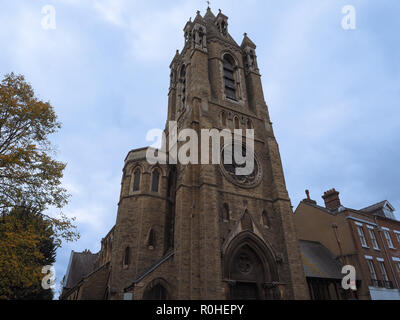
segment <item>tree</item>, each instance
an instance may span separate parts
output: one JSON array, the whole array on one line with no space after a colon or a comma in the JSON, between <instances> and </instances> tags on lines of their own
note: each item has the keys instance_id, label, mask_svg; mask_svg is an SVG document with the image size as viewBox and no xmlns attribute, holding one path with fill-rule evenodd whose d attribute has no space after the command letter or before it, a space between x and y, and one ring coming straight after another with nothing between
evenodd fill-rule
<instances>
[{"instance_id":1,"label":"tree","mask_svg":"<svg viewBox=\"0 0 400 320\"><path fill-rule=\"evenodd\" d=\"M45 210L51 207L61 208L67 204L69 196L61 184L65 164L53 159L55 152L48 138L50 134L54 133L61 127L53 108L49 102L43 102L35 97L32 87L27 83L22 75L10 74L5 76L0 85L0 245L0 299L52 299L52 291L44 291L41 286L41 280L44 276L41 272L43 266L50 265L55 262L55 253L57 248L61 247L63 241L73 241L80 238L73 223L74 219L70 219L62 214L56 218L44 214Z\"/></svg>"},{"instance_id":2,"label":"tree","mask_svg":"<svg viewBox=\"0 0 400 320\"><path fill-rule=\"evenodd\" d=\"M56 257L56 251L61 245L61 239L69 241L74 240L77 236L72 230L75 228L68 219L62 217L61 219L54 219L40 213L35 213L25 208L16 208L11 211L0 219L0 300L4 299L13 300L51 300L53 297L53 290L44 290L41 285L43 277L42 270L44 266L52 265L55 261Z\"/></svg>"},{"instance_id":3,"label":"tree","mask_svg":"<svg viewBox=\"0 0 400 320\"><path fill-rule=\"evenodd\" d=\"M41 273L43 266L51 265L55 262L57 245L54 240L54 234L51 222L47 220L40 214L36 214L25 209L20 208L13 210L2 219L0 221L0 273L2 276L0 279L0 299L11 299L50 300L54 297L52 290L44 290L41 285L41 280L45 275Z\"/></svg>"},{"instance_id":4,"label":"tree","mask_svg":"<svg viewBox=\"0 0 400 320\"><path fill-rule=\"evenodd\" d=\"M49 135L56 132L61 126L53 109L49 102L44 102L35 97L32 87L27 83L22 75L11 74L5 76L0 85L0 210L4 213L8 212L15 207L26 207L38 212L42 212L49 206L62 207L68 202L68 195L66 191L61 185L65 164L57 161L52 158L54 151L48 139Z\"/></svg>"}]
</instances>

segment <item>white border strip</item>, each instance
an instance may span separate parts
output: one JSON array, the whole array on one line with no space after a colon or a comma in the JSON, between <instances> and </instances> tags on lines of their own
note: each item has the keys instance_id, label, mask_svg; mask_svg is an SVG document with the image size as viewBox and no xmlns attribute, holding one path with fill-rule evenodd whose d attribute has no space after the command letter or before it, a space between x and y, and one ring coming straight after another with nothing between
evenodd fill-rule
<instances>
[{"instance_id":1,"label":"white border strip","mask_svg":"<svg viewBox=\"0 0 400 320\"><path fill-rule=\"evenodd\" d=\"M377 228L378 225L372 222L365 220L357 218L352 216L348 216L348 217L345 218L348 219L349 219L360 222L361 223L367 224L368 226L368 224L374 226L376 226Z\"/></svg>"}]
</instances>

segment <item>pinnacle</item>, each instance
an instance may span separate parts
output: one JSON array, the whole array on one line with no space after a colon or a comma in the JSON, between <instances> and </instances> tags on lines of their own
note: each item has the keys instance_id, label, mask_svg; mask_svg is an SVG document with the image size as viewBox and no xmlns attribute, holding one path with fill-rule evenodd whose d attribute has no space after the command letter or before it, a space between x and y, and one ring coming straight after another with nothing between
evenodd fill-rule
<instances>
[{"instance_id":1,"label":"pinnacle","mask_svg":"<svg viewBox=\"0 0 400 320\"><path fill-rule=\"evenodd\" d=\"M247 33L244 33L244 37L241 45L242 48L248 46L255 49L256 47L256 46L252 40L248 37Z\"/></svg>"}]
</instances>

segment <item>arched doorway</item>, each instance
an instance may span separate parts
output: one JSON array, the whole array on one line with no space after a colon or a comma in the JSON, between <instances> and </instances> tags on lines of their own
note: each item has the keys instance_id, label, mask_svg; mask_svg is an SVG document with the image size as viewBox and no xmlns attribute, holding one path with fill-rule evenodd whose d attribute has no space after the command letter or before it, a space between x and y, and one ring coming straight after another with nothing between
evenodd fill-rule
<instances>
[{"instance_id":1,"label":"arched doorway","mask_svg":"<svg viewBox=\"0 0 400 320\"><path fill-rule=\"evenodd\" d=\"M229 284L228 299L235 300L271 300L280 298L280 293L276 283L279 282L275 260L269 248L264 243L264 242L251 232L244 232L235 238L228 247L224 259L224 278Z\"/></svg>"},{"instance_id":2,"label":"arched doorway","mask_svg":"<svg viewBox=\"0 0 400 320\"><path fill-rule=\"evenodd\" d=\"M146 293L144 297L144 300L167 300L167 290L160 284L158 284L152 288L147 292Z\"/></svg>"},{"instance_id":3,"label":"arched doorway","mask_svg":"<svg viewBox=\"0 0 400 320\"><path fill-rule=\"evenodd\" d=\"M145 291L143 295L143 300L170 300L170 297L167 289L168 285L167 282L162 279L158 279L154 280L147 286Z\"/></svg>"}]
</instances>

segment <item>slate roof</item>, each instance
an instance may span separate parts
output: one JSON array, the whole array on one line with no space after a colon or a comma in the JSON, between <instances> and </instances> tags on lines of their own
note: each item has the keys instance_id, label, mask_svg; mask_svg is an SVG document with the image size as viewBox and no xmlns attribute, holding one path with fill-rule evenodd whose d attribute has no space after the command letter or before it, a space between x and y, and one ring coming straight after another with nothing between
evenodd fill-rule
<instances>
[{"instance_id":1,"label":"slate roof","mask_svg":"<svg viewBox=\"0 0 400 320\"><path fill-rule=\"evenodd\" d=\"M334 279L341 280L344 276L341 272L343 265L336 259L335 255L320 243L311 241L299 240L300 250L306 277L313 278Z\"/></svg>"},{"instance_id":2,"label":"slate roof","mask_svg":"<svg viewBox=\"0 0 400 320\"><path fill-rule=\"evenodd\" d=\"M72 251L69 264L65 281L64 286L66 289L72 288L84 277L94 271L94 267L96 260L99 256L97 254L93 254L87 251L81 253Z\"/></svg>"},{"instance_id":3,"label":"slate roof","mask_svg":"<svg viewBox=\"0 0 400 320\"><path fill-rule=\"evenodd\" d=\"M378 203L372 205L365 208L361 209L361 211L373 212L383 208L388 201L387 200L383 200L385 201L382 201Z\"/></svg>"}]
</instances>

